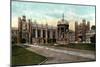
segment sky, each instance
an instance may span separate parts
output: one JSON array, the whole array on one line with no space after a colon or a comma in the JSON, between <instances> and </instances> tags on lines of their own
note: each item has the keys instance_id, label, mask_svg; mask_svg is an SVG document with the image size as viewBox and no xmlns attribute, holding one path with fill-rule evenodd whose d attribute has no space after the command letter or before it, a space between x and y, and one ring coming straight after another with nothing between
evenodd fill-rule
<instances>
[{"instance_id":1,"label":"sky","mask_svg":"<svg viewBox=\"0 0 100 67\"><path fill-rule=\"evenodd\" d=\"M80 23L82 20L82 19L86 19L88 22L89 20L91 25L95 25L95 6L88 6L84 5L86 6L80 5L64 4L47 3L31 2L24 2L16 1L12 1L12 5L11 3L12 7L12 27L17 27L18 25L17 26L18 22L18 17L23 17L21 16L25 15L27 19L31 19L33 22L34 24L34 21L37 21L38 24L44 24L48 23L48 25L56 26L58 21L62 19L62 15L64 14L64 19L68 21L69 23L69 27L73 29L74 29L74 22L77 21Z\"/></svg>"}]
</instances>

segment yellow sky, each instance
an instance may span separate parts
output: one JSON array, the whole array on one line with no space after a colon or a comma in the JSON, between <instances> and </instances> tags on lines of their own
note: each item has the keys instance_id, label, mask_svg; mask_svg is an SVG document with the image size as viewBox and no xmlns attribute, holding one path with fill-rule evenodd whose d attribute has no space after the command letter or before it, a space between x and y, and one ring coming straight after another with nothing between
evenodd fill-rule
<instances>
[{"instance_id":1,"label":"yellow sky","mask_svg":"<svg viewBox=\"0 0 100 67\"><path fill-rule=\"evenodd\" d=\"M39 24L44 24L44 26L47 22L48 24L49 25L53 26L57 26L57 24L58 20L41 20L36 22ZM68 21L69 23L69 29L74 30L75 30L75 21L73 20ZM12 20L11 26L14 27L18 27L18 19L15 18L13 19ZM90 26L95 25L95 23L94 22L90 22ZM31 21L34 22L34 20ZM79 22L81 22L80 20Z\"/></svg>"}]
</instances>

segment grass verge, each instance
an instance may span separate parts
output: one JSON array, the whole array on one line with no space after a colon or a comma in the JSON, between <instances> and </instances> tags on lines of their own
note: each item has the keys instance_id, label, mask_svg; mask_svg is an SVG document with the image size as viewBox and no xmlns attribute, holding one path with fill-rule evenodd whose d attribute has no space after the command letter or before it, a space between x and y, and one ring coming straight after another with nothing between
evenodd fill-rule
<instances>
[{"instance_id":1,"label":"grass verge","mask_svg":"<svg viewBox=\"0 0 100 67\"><path fill-rule=\"evenodd\" d=\"M96 44L88 43L69 43L71 44L63 45L59 45L55 47L64 47L76 49L88 50L95 51L96 49Z\"/></svg>"},{"instance_id":2,"label":"grass verge","mask_svg":"<svg viewBox=\"0 0 100 67\"><path fill-rule=\"evenodd\" d=\"M63 44L59 44L55 46L55 45L51 43L52 44L41 44L44 46L49 46L47 47L52 46L53 46L57 48L58 46L58 48L61 47L68 48L79 49L86 50L95 51L96 49L96 44L90 43L75 43Z\"/></svg>"},{"instance_id":3,"label":"grass verge","mask_svg":"<svg viewBox=\"0 0 100 67\"><path fill-rule=\"evenodd\" d=\"M12 45L12 60L11 58L12 62L13 67L14 66L18 65L16 66L23 65L35 65L40 63L45 60L46 60L46 57L40 55L33 52L29 51L22 47L14 45L13 47Z\"/></svg>"}]
</instances>

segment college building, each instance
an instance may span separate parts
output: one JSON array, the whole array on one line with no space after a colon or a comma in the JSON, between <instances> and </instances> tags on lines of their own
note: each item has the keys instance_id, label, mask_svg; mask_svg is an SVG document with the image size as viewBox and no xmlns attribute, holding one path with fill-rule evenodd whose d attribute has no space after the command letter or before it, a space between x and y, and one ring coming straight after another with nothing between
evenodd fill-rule
<instances>
[{"instance_id":1,"label":"college building","mask_svg":"<svg viewBox=\"0 0 100 67\"><path fill-rule=\"evenodd\" d=\"M86 34L90 29L90 21L89 23L88 21L86 25L86 20L85 19L81 21L83 22L79 24L78 23L76 20L75 25L75 31L70 30L69 27L69 23L66 19L65 21L64 14L61 19L61 21L60 19L57 23L57 26L51 26L47 24L43 25L44 24L38 24L37 21L32 22L32 20L26 18L26 16L19 17L18 20L18 28L16 29L12 28L12 41L16 40L16 43L28 43L32 44L37 43L43 44L44 43L51 43L66 44L73 43L77 41L77 42L81 42L85 41L86 43Z\"/></svg>"}]
</instances>

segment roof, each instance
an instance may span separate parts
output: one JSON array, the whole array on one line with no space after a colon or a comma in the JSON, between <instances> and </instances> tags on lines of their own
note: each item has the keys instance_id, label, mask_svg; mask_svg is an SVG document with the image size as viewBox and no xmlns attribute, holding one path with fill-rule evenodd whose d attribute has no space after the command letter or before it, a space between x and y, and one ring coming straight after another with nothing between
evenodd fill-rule
<instances>
[{"instance_id":1,"label":"roof","mask_svg":"<svg viewBox=\"0 0 100 67\"><path fill-rule=\"evenodd\" d=\"M58 24L68 24L68 21L64 19L62 19L58 21Z\"/></svg>"}]
</instances>

